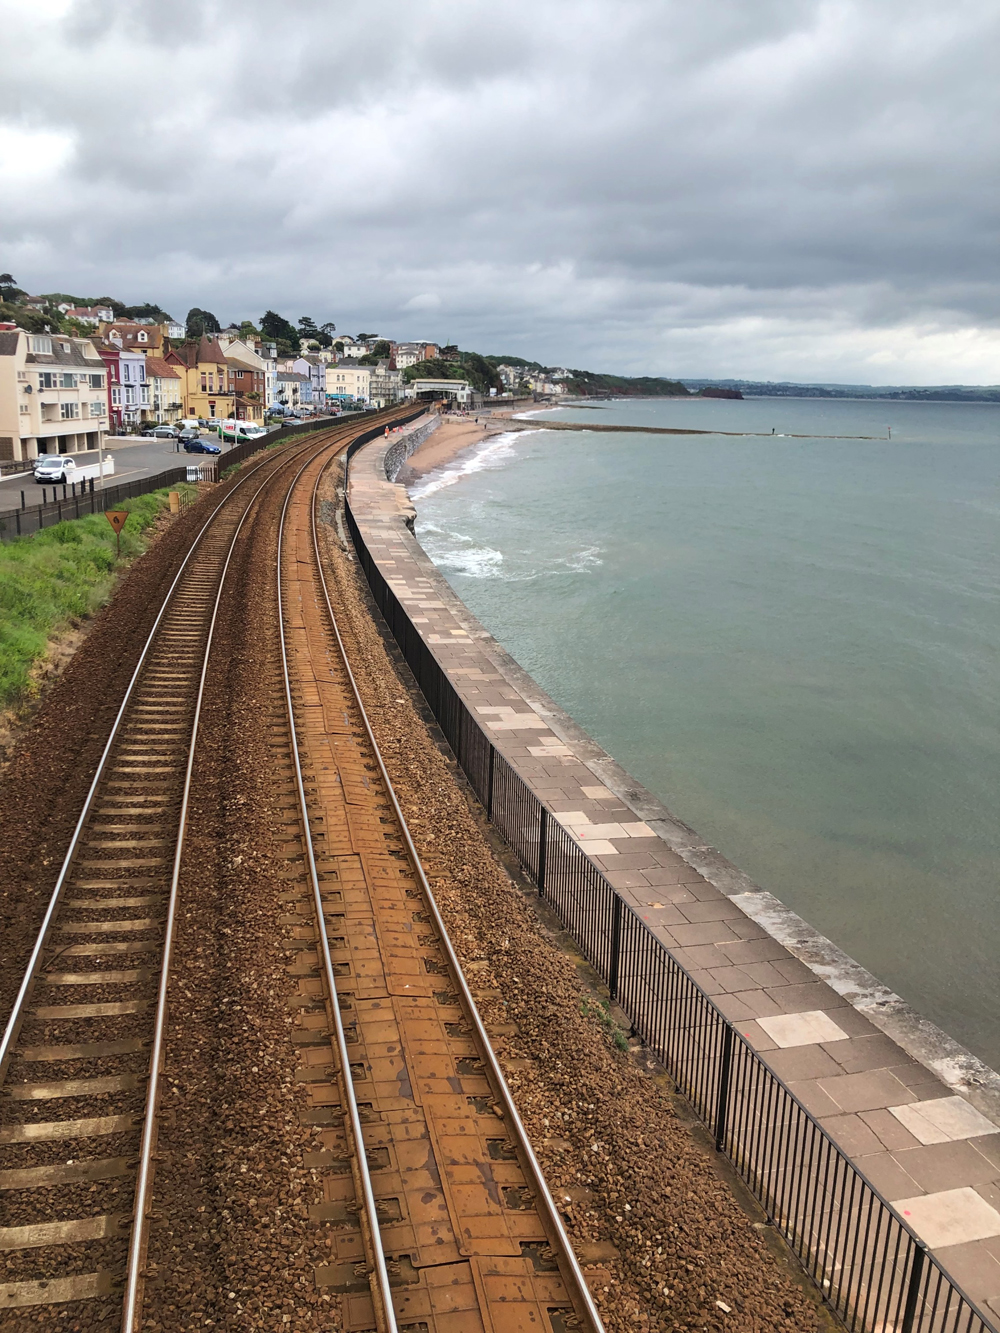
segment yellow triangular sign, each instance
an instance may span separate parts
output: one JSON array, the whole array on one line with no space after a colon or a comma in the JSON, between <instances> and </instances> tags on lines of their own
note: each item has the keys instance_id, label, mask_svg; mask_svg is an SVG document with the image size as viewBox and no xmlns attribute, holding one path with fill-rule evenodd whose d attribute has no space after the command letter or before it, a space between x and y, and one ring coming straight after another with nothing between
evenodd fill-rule
<instances>
[{"instance_id":1,"label":"yellow triangular sign","mask_svg":"<svg viewBox=\"0 0 1000 1333\"><path fill-rule=\"evenodd\" d=\"M106 511L105 515L117 535L120 533L128 517L128 511Z\"/></svg>"}]
</instances>

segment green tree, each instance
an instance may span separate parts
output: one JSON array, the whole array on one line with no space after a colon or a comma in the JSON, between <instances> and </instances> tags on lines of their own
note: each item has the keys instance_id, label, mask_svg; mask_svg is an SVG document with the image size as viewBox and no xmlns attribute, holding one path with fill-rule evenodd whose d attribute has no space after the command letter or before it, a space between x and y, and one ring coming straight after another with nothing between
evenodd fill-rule
<instances>
[{"instance_id":1,"label":"green tree","mask_svg":"<svg viewBox=\"0 0 1000 1333\"><path fill-rule=\"evenodd\" d=\"M18 306L16 310L16 322L22 328L31 333L42 334L47 331L55 333L62 331L64 322L58 311L45 310L40 311Z\"/></svg>"},{"instance_id":2,"label":"green tree","mask_svg":"<svg viewBox=\"0 0 1000 1333\"><path fill-rule=\"evenodd\" d=\"M208 311L193 307L188 313L186 323L186 336L190 339L198 338L208 333L216 333L221 331L221 326L215 315Z\"/></svg>"},{"instance_id":3,"label":"green tree","mask_svg":"<svg viewBox=\"0 0 1000 1333\"><path fill-rule=\"evenodd\" d=\"M171 318L161 307L152 303L144 303L137 305L123 307L118 313L116 317L132 319L152 319L159 323L171 322ZM219 331L215 329L206 331Z\"/></svg>"},{"instance_id":4,"label":"green tree","mask_svg":"<svg viewBox=\"0 0 1000 1333\"><path fill-rule=\"evenodd\" d=\"M13 277L10 273L4 273L0 275L0 301L13 304L21 297L26 294L23 290L18 287Z\"/></svg>"},{"instance_id":5,"label":"green tree","mask_svg":"<svg viewBox=\"0 0 1000 1333\"><path fill-rule=\"evenodd\" d=\"M270 339L278 343L280 352L284 344L289 349L282 353L286 355L300 352L301 348L300 337L294 326L287 320L273 311L267 310L261 320L260 326L263 333Z\"/></svg>"}]
</instances>

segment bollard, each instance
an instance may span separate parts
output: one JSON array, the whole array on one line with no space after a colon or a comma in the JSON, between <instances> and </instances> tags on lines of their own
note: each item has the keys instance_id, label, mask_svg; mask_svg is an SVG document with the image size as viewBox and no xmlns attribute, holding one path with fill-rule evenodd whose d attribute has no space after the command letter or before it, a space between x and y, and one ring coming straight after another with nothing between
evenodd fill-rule
<instances>
[{"instance_id":1,"label":"bollard","mask_svg":"<svg viewBox=\"0 0 1000 1333\"><path fill-rule=\"evenodd\" d=\"M179 492L171 491L169 494L169 506L171 514L178 514L180 511L180 499Z\"/></svg>"}]
</instances>

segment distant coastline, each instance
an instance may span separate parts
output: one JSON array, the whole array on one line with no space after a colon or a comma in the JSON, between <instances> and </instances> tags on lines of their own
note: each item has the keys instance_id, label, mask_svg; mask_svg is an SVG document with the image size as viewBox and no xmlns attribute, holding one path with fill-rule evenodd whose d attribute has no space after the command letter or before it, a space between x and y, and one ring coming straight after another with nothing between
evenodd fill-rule
<instances>
[{"instance_id":1,"label":"distant coastline","mask_svg":"<svg viewBox=\"0 0 1000 1333\"><path fill-rule=\"evenodd\" d=\"M745 398L758 397L811 399L818 398L849 400L875 400L921 402L961 402L1000 403L1000 385L984 386L951 385L933 386L889 386L818 384L805 384L789 382L762 382L733 379L694 379L684 378L680 382L692 392L715 388L739 391Z\"/></svg>"}]
</instances>

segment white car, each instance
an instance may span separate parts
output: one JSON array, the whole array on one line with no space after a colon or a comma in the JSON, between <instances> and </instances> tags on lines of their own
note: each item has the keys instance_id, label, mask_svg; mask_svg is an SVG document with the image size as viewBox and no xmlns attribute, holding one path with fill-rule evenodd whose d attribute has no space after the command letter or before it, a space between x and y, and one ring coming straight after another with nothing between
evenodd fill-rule
<instances>
[{"instance_id":1,"label":"white car","mask_svg":"<svg viewBox=\"0 0 1000 1333\"><path fill-rule=\"evenodd\" d=\"M77 469L75 460L66 456L57 454L40 456L34 463L33 467L34 479L38 484L52 484L69 483L77 480Z\"/></svg>"}]
</instances>

